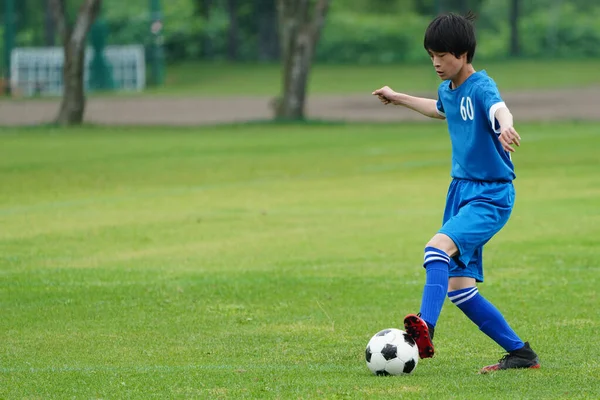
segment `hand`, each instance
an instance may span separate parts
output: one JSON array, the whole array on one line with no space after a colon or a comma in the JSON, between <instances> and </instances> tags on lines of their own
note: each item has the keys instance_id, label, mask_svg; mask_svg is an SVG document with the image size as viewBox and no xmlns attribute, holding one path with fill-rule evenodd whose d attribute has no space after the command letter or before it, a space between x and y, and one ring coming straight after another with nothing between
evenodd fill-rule
<instances>
[{"instance_id":1,"label":"hand","mask_svg":"<svg viewBox=\"0 0 600 400\"><path fill-rule=\"evenodd\" d=\"M501 143L504 150L510 152L514 152L515 150L511 145L513 144L520 147L520 142L521 138L514 128L511 126L507 128L501 128L501 133L499 136L500 143Z\"/></svg>"},{"instance_id":2,"label":"hand","mask_svg":"<svg viewBox=\"0 0 600 400\"><path fill-rule=\"evenodd\" d=\"M393 99L396 93L390 87L386 86L385 86L380 89L374 91L372 94L378 97L381 102L386 105L392 103L394 103Z\"/></svg>"}]
</instances>

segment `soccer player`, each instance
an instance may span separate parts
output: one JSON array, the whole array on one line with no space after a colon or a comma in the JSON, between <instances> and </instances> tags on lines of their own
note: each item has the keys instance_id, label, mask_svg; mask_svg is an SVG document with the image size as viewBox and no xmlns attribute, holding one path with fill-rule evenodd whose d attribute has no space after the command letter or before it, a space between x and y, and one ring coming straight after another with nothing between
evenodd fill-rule
<instances>
[{"instance_id":1,"label":"soccer player","mask_svg":"<svg viewBox=\"0 0 600 400\"><path fill-rule=\"evenodd\" d=\"M446 296L476 325L508 353L496 364L484 367L481 373L514 368L540 368L539 358L527 342L523 342L507 322L499 310L479 293L476 282L483 282L482 248L506 223L514 206L515 192L512 181L516 178L510 155L520 143L521 138L513 126L513 116L503 101L494 82L484 70L476 72L472 64L476 46L473 22L475 17L470 13L465 16L450 13L436 17L425 31L424 46L431 59L436 72L443 81L438 88L438 99L420 98L397 92L386 86L373 92L383 103L403 106L429 117L447 121L452 147L451 181L447 195L442 227L426 245L424 255L426 278L419 314L408 314L404 320L405 330L416 340L421 359L434 356L433 335Z\"/></svg>"}]
</instances>

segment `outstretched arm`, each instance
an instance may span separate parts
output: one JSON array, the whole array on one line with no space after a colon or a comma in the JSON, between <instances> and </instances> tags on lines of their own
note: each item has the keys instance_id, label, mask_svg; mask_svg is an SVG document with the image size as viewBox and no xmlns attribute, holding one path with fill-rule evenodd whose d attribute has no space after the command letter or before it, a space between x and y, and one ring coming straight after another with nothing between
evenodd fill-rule
<instances>
[{"instance_id":1,"label":"outstretched arm","mask_svg":"<svg viewBox=\"0 0 600 400\"><path fill-rule=\"evenodd\" d=\"M516 150L510 145L514 144L519 147L521 138L513 126L513 117L511 113L507 107L502 107L495 111L495 117L498 122L500 126L500 132L499 139L505 151L513 152Z\"/></svg>"},{"instance_id":2,"label":"outstretched arm","mask_svg":"<svg viewBox=\"0 0 600 400\"><path fill-rule=\"evenodd\" d=\"M400 105L418 112L430 118L443 119L446 118L437 111L436 100L432 99L411 96L406 94L396 92L387 86L384 87L373 92L372 94L379 97L380 100L386 105L391 103L395 105Z\"/></svg>"}]
</instances>

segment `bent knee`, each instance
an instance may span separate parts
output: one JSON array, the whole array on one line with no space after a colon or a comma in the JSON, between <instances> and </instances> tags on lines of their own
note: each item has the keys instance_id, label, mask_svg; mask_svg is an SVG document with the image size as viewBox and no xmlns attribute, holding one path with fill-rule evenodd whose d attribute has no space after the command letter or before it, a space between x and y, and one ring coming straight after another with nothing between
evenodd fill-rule
<instances>
[{"instance_id":1,"label":"bent knee","mask_svg":"<svg viewBox=\"0 0 600 400\"><path fill-rule=\"evenodd\" d=\"M444 234L438 233L426 244L426 247L433 247L440 250L444 251L449 257L452 257L458 253L458 249L456 245L452 239L448 236Z\"/></svg>"}]
</instances>

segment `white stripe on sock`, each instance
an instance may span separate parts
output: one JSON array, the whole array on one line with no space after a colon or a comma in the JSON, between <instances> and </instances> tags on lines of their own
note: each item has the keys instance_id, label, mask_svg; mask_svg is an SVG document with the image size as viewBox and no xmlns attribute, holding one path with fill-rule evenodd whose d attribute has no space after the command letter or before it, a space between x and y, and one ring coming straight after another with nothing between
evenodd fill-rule
<instances>
[{"instance_id":1,"label":"white stripe on sock","mask_svg":"<svg viewBox=\"0 0 600 400\"><path fill-rule=\"evenodd\" d=\"M475 292L478 290L477 287L474 287L469 290L469 291L461 293L460 294L449 297L449 298L453 303L455 300L459 300L464 297L469 295L475 291Z\"/></svg>"},{"instance_id":2,"label":"white stripe on sock","mask_svg":"<svg viewBox=\"0 0 600 400\"><path fill-rule=\"evenodd\" d=\"M449 259L444 258L440 257L432 256L425 259L424 264L431 263L429 262L435 261L437 260L442 261L446 263L449 263Z\"/></svg>"},{"instance_id":3,"label":"white stripe on sock","mask_svg":"<svg viewBox=\"0 0 600 400\"><path fill-rule=\"evenodd\" d=\"M424 255L424 257L425 261L428 257L433 255L446 258L449 262L450 258L450 257L444 253L440 252L431 251L427 251Z\"/></svg>"},{"instance_id":4,"label":"white stripe on sock","mask_svg":"<svg viewBox=\"0 0 600 400\"><path fill-rule=\"evenodd\" d=\"M477 289L476 291L467 297L452 303L454 303L457 306L469 300L478 294L478 293Z\"/></svg>"}]
</instances>

